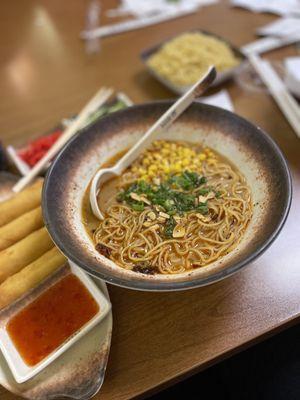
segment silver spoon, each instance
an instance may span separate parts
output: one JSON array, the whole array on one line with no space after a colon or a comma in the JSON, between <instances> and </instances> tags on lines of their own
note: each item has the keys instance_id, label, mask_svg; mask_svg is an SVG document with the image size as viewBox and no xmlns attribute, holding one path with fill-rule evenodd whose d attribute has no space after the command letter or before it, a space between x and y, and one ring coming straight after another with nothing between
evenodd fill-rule
<instances>
[{"instance_id":1,"label":"silver spoon","mask_svg":"<svg viewBox=\"0 0 300 400\"><path fill-rule=\"evenodd\" d=\"M210 66L205 75L201 77L197 83L195 84L170 107L148 130L142 137L113 167L101 169L96 173L92 181L90 191L90 202L93 213L98 219L103 220L104 218L98 206L97 196L102 184L114 177L120 176L125 169L129 167L132 163L157 137L160 134L170 126L190 105L196 98L203 94L212 83L216 76L216 70L214 66Z\"/></svg>"}]
</instances>

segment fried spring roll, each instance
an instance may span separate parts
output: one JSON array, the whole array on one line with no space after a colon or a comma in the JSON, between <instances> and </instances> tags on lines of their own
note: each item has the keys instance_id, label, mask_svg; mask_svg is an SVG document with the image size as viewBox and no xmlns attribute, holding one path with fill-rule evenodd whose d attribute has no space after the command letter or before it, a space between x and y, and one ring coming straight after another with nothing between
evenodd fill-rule
<instances>
[{"instance_id":1,"label":"fried spring roll","mask_svg":"<svg viewBox=\"0 0 300 400\"><path fill-rule=\"evenodd\" d=\"M20 241L0 252L0 283L2 282L10 276L16 273L29 264L38 258L43 254L55 246L54 245L45 227L44 227L32 233Z\"/></svg>"},{"instance_id":2,"label":"fried spring roll","mask_svg":"<svg viewBox=\"0 0 300 400\"><path fill-rule=\"evenodd\" d=\"M15 301L20 297L33 288L63 265L66 261L66 259L55 246L29 265L28 265L19 272L13 275L0 285L0 309L5 307Z\"/></svg>"},{"instance_id":3,"label":"fried spring roll","mask_svg":"<svg viewBox=\"0 0 300 400\"><path fill-rule=\"evenodd\" d=\"M12 197L4 202L0 203L0 227L10 222L16 218L29 211L39 206L41 202L41 193L43 181L40 179L32 185Z\"/></svg>"},{"instance_id":4,"label":"fried spring roll","mask_svg":"<svg viewBox=\"0 0 300 400\"><path fill-rule=\"evenodd\" d=\"M38 207L26 213L15 219L9 223L0 227L0 251L5 249L19 241L36 230L41 228L44 225L42 215L41 207Z\"/></svg>"}]
</instances>

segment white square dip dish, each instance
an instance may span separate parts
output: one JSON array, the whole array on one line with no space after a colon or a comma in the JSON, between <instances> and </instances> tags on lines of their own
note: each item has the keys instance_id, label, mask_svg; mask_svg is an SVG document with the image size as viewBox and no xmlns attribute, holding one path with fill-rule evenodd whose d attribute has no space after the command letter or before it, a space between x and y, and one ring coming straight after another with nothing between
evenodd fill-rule
<instances>
[{"instance_id":1,"label":"white square dip dish","mask_svg":"<svg viewBox=\"0 0 300 400\"><path fill-rule=\"evenodd\" d=\"M111 306L110 302L106 298L90 277L73 263L69 261L70 267L70 273L74 274L83 284L99 306L98 312L84 325L76 332L72 335L56 349L34 366L27 365L19 353L8 333L6 326L0 328L0 348L8 364L15 379L19 383L23 383L36 375L40 372L69 348L94 327L105 317L110 310ZM44 289L41 295L49 289L52 285Z\"/></svg>"}]
</instances>

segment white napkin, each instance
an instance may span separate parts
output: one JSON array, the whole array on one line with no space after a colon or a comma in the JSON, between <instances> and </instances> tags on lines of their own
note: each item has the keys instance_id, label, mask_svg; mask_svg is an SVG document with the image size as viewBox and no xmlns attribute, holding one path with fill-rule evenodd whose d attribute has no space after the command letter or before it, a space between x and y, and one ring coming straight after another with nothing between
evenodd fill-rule
<instances>
[{"instance_id":1,"label":"white napkin","mask_svg":"<svg viewBox=\"0 0 300 400\"><path fill-rule=\"evenodd\" d=\"M231 0L231 4L234 6L242 7L250 10L254 12L268 12L280 15L300 15L300 0Z\"/></svg>"},{"instance_id":2,"label":"white napkin","mask_svg":"<svg viewBox=\"0 0 300 400\"><path fill-rule=\"evenodd\" d=\"M256 30L257 34L265 36L272 36L281 37L286 36L293 35L296 33L300 33L300 18L292 17L281 17L283 18L279 18L273 22L262 27L261 27Z\"/></svg>"},{"instance_id":3,"label":"white napkin","mask_svg":"<svg viewBox=\"0 0 300 400\"><path fill-rule=\"evenodd\" d=\"M118 16L126 14L130 14L138 18L142 18L151 16L156 14L167 13L180 12L180 11L184 12L189 10L193 11L194 10L196 11L201 6L215 3L219 0L179 0L175 1L167 0L122 0L121 4L118 8L109 10L107 11L107 15L111 17Z\"/></svg>"},{"instance_id":4,"label":"white napkin","mask_svg":"<svg viewBox=\"0 0 300 400\"><path fill-rule=\"evenodd\" d=\"M300 57L289 57L284 60L285 72L285 78L284 80L287 87L294 95L300 98Z\"/></svg>"},{"instance_id":5,"label":"white napkin","mask_svg":"<svg viewBox=\"0 0 300 400\"><path fill-rule=\"evenodd\" d=\"M234 107L228 92L226 91L228 90L221 90L215 94L210 96L201 97L199 100L203 103L220 107L232 112L234 111Z\"/></svg>"}]
</instances>

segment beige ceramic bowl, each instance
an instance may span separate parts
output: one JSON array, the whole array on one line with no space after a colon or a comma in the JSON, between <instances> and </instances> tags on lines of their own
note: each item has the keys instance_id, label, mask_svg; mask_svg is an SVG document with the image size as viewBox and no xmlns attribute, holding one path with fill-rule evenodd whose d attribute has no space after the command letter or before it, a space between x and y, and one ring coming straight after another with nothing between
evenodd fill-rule
<instances>
[{"instance_id":1,"label":"beige ceramic bowl","mask_svg":"<svg viewBox=\"0 0 300 400\"><path fill-rule=\"evenodd\" d=\"M87 128L70 141L53 163L47 175L43 192L43 211L46 224L55 243L68 258L91 274L113 284L141 290L176 290L202 286L227 277L244 267L264 252L277 236L286 220L291 200L291 180L286 162L279 148L267 134L244 119L230 112L211 106L194 103L164 136L165 139L186 141L203 144L216 150L233 162L246 178L252 193L254 205L253 217L241 242L232 252L207 266L177 275L145 275L123 269L96 251L94 245L86 232L81 219L81 206L83 195L92 177L103 163L117 153L133 145L147 129L172 103L166 101L131 107L104 118L94 125Z\"/></svg>"}]
</instances>

